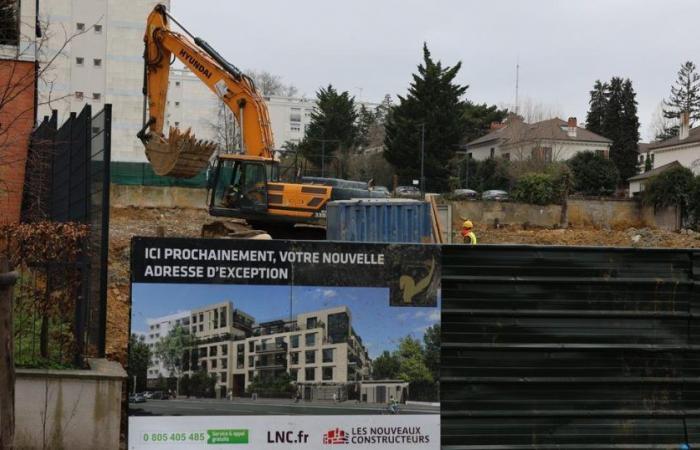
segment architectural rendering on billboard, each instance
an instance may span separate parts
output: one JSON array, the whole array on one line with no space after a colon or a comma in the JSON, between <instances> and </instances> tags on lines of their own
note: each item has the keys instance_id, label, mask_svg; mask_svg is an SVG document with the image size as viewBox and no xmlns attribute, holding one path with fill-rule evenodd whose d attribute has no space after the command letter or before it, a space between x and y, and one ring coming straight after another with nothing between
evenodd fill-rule
<instances>
[{"instance_id":1,"label":"architectural rendering on billboard","mask_svg":"<svg viewBox=\"0 0 700 450\"><path fill-rule=\"evenodd\" d=\"M129 372L132 384L129 400L129 448L144 448L165 443L201 449L213 444L249 444L251 448L280 448L297 444L306 448L319 448L340 443L368 448L439 448L440 254L437 246L272 241L135 238L132 243L132 359L145 362Z\"/></svg>"}]
</instances>

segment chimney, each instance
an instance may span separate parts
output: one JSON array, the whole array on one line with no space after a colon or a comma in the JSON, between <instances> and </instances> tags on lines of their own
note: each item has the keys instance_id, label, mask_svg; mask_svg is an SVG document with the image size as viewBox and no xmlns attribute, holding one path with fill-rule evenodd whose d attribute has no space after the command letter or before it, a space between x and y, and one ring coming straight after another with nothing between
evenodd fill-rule
<instances>
[{"instance_id":1,"label":"chimney","mask_svg":"<svg viewBox=\"0 0 700 450\"><path fill-rule=\"evenodd\" d=\"M569 137L576 137L577 133L577 121L576 117L569 117L568 120L567 129L567 133Z\"/></svg>"},{"instance_id":2,"label":"chimney","mask_svg":"<svg viewBox=\"0 0 700 450\"><path fill-rule=\"evenodd\" d=\"M679 140L683 140L688 138L690 129L689 122L689 114L686 110L681 113L680 119L679 136Z\"/></svg>"}]
</instances>

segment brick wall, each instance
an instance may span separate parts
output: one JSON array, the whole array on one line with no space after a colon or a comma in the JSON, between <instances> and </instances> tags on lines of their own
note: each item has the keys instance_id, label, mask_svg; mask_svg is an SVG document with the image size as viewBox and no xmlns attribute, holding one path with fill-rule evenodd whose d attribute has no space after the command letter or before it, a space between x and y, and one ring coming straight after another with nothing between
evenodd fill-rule
<instances>
[{"instance_id":1,"label":"brick wall","mask_svg":"<svg viewBox=\"0 0 700 450\"><path fill-rule=\"evenodd\" d=\"M34 97L35 93L34 74L34 63L25 61L0 60L0 223L14 223L19 222L26 161L30 136L34 123Z\"/></svg>"}]
</instances>

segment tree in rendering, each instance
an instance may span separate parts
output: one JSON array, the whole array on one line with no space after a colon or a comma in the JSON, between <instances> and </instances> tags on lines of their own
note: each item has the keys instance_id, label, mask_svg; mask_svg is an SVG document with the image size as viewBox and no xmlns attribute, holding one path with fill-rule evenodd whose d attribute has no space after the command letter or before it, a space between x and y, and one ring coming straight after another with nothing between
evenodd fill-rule
<instances>
[{"instance_id":1,"label":"tree in rendering","mask_svg":"<svg viewBox=\"0 0 700 450\"><path fill-rule=\"evenodd\" d=\"M135 389L140 392L146 390L147 373L151 358L151 350L145 342L144 336L138 336L131 334L129 342L128 369L128 378L129 392L133 392L135 381Z\"/></svg>"},{"instance_id":2,"label":"tree in rendering","mask_svg":"<svg viewBox=\"0 0 700 450\"><path fill-rule=\"evenodd\" d=\"M185 357L186 351L192 347L193 338L186 329L179 325L177 325L169 331L170 332L156 344L154 354L161 361L171 377L176 377L176 392L179 396L180 379L185 361Z\"/></svg>"},{"instance_id":3,"label":"tree in rendering","mask_svg":"<svg viewBox=\"0 0 700 450\"><path fill-rule=\"evenodd\" d=\"M590 91L589 110L586 119L586 129L602 136L604 132L605 114L607 109L609 85L596 79L593 89Z\"/></svg>"},{"instance_id":4,"label":"tree in rendering","mask_svg":"<svg viewBox=\"0 0 700 450\"><path fill-rule=\"evenodd\" d=\"M614 76L610 81L607 105L602 128L602 135L612 140L610 151L610 158L615 164L620 174L622 183L637 173L637 161L638 155L637 151L639 139L639 120L637 116L637 107L636 96L630 80Z\"/></svg>"}]
</instances>

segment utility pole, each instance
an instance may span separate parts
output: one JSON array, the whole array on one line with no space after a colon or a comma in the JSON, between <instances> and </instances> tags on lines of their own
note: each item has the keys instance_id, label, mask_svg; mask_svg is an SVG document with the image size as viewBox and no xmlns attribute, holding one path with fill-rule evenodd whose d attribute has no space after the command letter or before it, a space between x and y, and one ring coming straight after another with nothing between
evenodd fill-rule
<instances>
[{"instance_id":1,"label":"utility pole","mask_svg":"<svg viewBox=\"0 0 700 450\"><path fill-rule=\"evenodd\" d=\"M425 192L425 185L424 166L424 162L425 140L425 124L424 121L421 125L421 193L424 198Z\"/></svg>"},{"instance_id":2,"label":"utility pole","mask_svg":"<svg viewBox=\"0 0 700 450\"><path fill-rule=\"evenodd\" d=\"M321 173L321 177L324 177L325 175L325 140L322 140L322 162Z\"/></svg>"}]
</instances>

